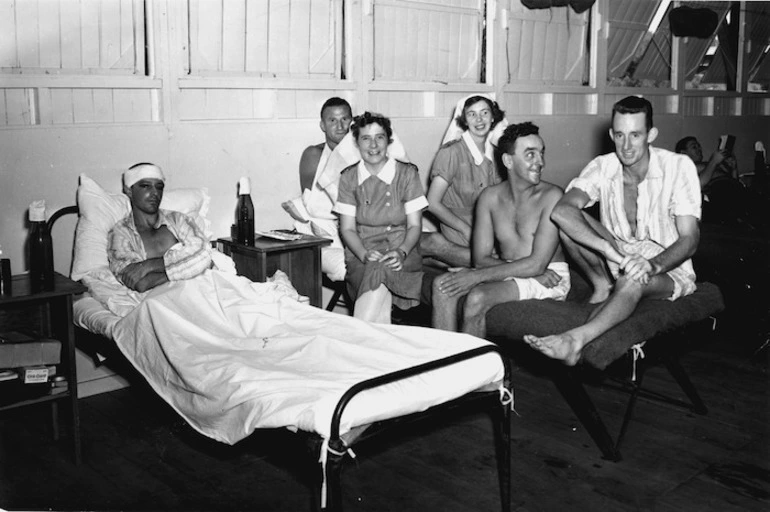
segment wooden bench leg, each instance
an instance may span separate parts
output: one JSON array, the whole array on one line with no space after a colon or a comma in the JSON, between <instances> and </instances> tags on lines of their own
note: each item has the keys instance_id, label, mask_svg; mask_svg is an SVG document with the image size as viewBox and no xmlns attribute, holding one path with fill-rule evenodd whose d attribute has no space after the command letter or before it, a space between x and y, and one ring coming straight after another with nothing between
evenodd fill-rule
<instances>
[{"instance_id":1,"label":"wooden bench leg","mask_svg":"<svg viewBox=\"0 0 770 512\"><path fill-rule=\"evenodd\" d=\"M580 378L576 374L576 369L568 367L561 367L551 372L551 377L558 389L600 449L604 458L613 461L619 462L622 458L599 414L587 393Z\"/></svg>"},{"instance_id":2,"label":"wooden bench leg","mask_svg":"<svg viewBox=\"0 0 770 512\"><path fill-rule=\"evenodd\" d=\"M685 393L691 402L693 411L699 414L707 414L708 410L680 363L678 356L670 354L665 357L665 363L668 370Z\"/></svg>"},{"instance_id":3,"label":"wooden bench leg","mask_svg":"<svg viewBox=\"0 0 770 512\"><path fill-rule=\"evenodd\" d=\"M631 389L630 396L628 401L620 430L615 444L615 448L618 452L621 444L633 415L633 411L642 388L642 384L646 369L644 365L638 365L636 372L636 380L630 383Z\"/></svg>"}]
</instances>

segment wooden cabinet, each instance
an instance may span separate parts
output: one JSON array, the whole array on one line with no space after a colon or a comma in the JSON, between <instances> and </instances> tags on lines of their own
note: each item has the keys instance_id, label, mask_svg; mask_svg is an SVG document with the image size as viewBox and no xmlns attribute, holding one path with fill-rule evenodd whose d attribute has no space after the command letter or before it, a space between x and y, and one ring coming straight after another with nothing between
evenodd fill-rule
<instances>
[{"instance_id":1,"label":"wooden cabinet","mask_svg":"<svg viewBox=\"0 0 770 512\"><path fill-rule=\"evenodd\" d=\"M257 238L254 246L246 246L233 242L231 238L221 238L217 240L217 249L233 258L237 273L257 282L263 282L278 270L285 272L299 293L308 297L311 306L322 307L322 289L321 248L332 243L329 239L305 235L301 240L286 241L264 238Z\"/></svg>"},{"instance_id":2,"label":"wooden cabinet","mask_svg":"<svg viewBox=\"0 0 770 512\"><path fill-rule=\"evenodd\" d=\"M41 337L59 340L62 345L61 361L57 374L66 376L68 385L66 391L55 394L48 394L35 398L17 401L0 407L0 411L33 404L48 402L52 405L54 428L54 436L58 439L58 411L57 404L62 400L66 400L70 408L71 432L75 464L79 464L81 458L77 385L77 375L75 357L74 329L72 314L73 295L85 292L86 287L58 273L55 274L54 289L49 291L32 292L28 275L20 275L12 277L12 293L0 296L0 332L19 330L32 332Z\"/></svg>"}]
</instances>

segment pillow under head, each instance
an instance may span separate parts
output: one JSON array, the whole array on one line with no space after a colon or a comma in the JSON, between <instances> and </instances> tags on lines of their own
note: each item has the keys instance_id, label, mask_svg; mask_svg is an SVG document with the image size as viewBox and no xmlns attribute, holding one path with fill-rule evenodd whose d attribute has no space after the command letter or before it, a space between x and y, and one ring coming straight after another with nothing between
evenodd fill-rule
<instances>
[{"instance_id":1,"label":"pillow under head","mask_svg":"<svg viewBox=\"0 0 770 512\"><path fill-rule=\"evenodd\" d=\"M79 210L79 217L76 229L74 253L71 274L72 280L80 280L91 272L109 270L107 253L108 233L115 224L129 214L131 209L129 198L123 193L109 193L85 174L81 174L77 195L77 202ZM164 191L161 209L179 211L188 215L195 221L207 238L211 239L210 223L207 218L210 198L206 188L185 188Z\"/></svg>"}]
</instances>

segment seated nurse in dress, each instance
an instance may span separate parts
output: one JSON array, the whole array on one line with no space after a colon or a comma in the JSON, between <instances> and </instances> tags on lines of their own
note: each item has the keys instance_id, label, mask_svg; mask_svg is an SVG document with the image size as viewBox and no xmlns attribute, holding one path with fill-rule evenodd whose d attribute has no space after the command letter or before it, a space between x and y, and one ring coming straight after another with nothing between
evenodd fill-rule
<instances>
[{"instance_id":1,"label":"seated nurse in dress","mask_svg":"<svg viewBox=\"0 0 770 512\"><path fill-rule=\"evenodd\" d=\"M355 300L354 316L371 322L390 323L392 304L405 310L419 304L422 281L422 259L416 248L420 238L422 219L422 210L429 206L415 165L402 162L388 156L388 147L392 140L391 120L379 114L366 112L354 119L351 129L361 156L361 161L343 170L340 177L338 198L333 210L340 215L340 234L346 249L345 261L347 268L346 280L351 297Z\"/></svg>"},{"instance_id":2,"label":"seated nurse in dress","mask_svg":"<svg viewBox=\"0 0 770 512\"><path fill-rule=\"evenodd\" d=\"M458 102L453 119L444 137L444 141L435 158L430 173L430 183L427 195L430 213L438 220L440 231L432 233L424 232L420 244L420 249L423 256L430 258L440 266L471 267L471 237L475 204L483 190L502 181L496 165L493 147L507 125L505 113L493 99L483 94L475 94L462 99Z\"/></svg>"}]
</instances>

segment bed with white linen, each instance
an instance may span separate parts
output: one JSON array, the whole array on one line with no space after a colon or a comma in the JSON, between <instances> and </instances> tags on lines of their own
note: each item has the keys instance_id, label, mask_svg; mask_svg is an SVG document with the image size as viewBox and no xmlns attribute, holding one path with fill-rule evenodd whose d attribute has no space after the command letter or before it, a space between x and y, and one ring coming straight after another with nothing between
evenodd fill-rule
<instances>
[{"instance_id":1,"label":"bed with white linen","mask_svg":"<svg viewBox=\"0 0 770 512\"><path fill-rule=\"evenodd\" d=\"M366 428L394 419L406 417L466 396L494 397L493 411L498 418L496 432L503 510L509 506L508 447L510 392L506 387L504 361L493 344L468 335L418 327L372 324L303 304L284 274L269 283L255 283L234 274L232 262L219 253L215 258L216 267L191 280L167 283L141 295L118 284L106 265L107 230L130 210L126 195L108 193L86 175L81 175L78 191L79 218L76 230L72 277L89 286L89 293L74 303L75 324L105 338L104 344L112 342L157 392L198 432L230 445L250 435L255 429L284 427L320 437L320 457L328 487L328 508L341 508L339 476L343 456ZM208 235L208 197L204 189L167 190L162 207L189 213ZM322 485L322 501L327 487Z\"/></svg>"}]
</instances>

